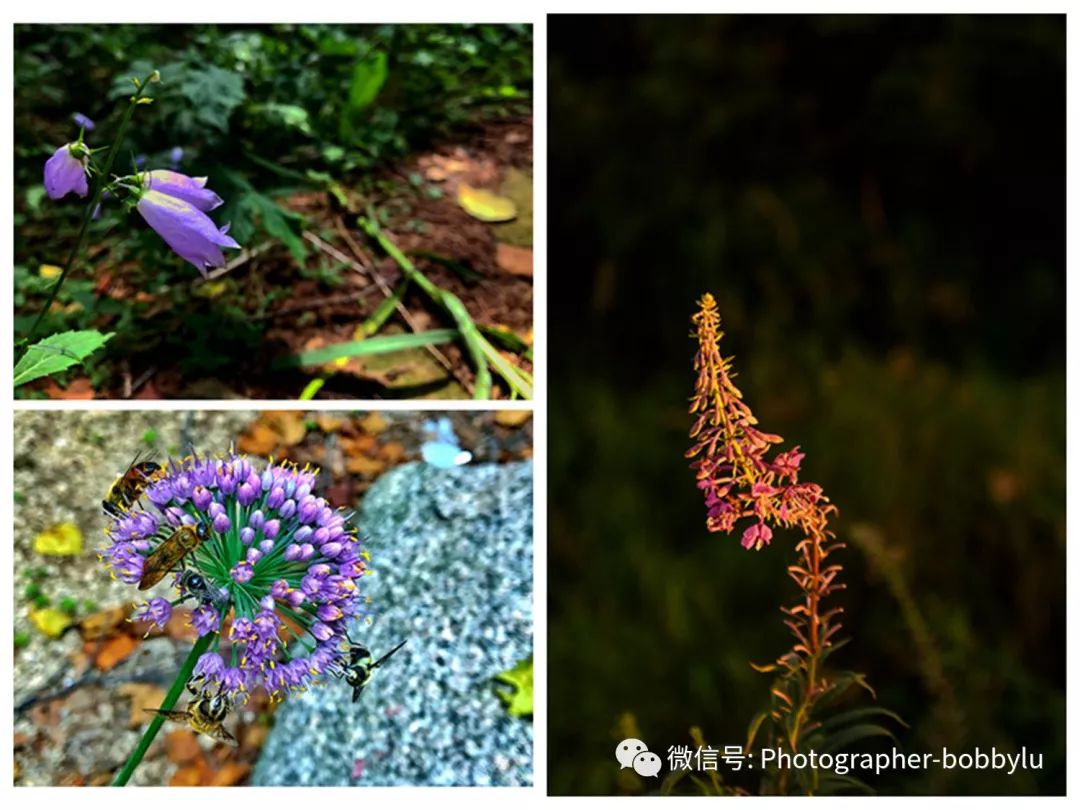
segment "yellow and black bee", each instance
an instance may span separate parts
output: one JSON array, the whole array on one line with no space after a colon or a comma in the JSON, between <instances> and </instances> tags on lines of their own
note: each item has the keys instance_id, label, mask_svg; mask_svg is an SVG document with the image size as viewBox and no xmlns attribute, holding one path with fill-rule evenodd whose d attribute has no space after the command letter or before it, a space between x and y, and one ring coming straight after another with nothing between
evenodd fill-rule
<instances>
[{"instance_id":1,"label":"yellow and black bee","mask_svg":"<svg viewBox=\"0 0 1080 810\"><path fill-rule=\"evenodd\" d=\"M141 496L155 475L163 469L160 465L153 461L136 457L125 472L115 481L108 491L102 503L105 513L115 518L120 518L130 509Z\"/></svg>"},{"instance_id":2,"label":"yellow and black bee","mask_svg":"<svg viewBox=\"0 0 1080 810\"><path fill-rule=\"evenodd\" d=\"M368 649L362 645L354 643L350 643L349 656L349 663L343 667L338 673L353 689L353 702L357 702L364 689L372 679L375 670L387 661L390 657L404 646L408 639L405 639L375 662L372 660L372 656Z\"/></svg>"},{"instance_id":3,"label":"yellow and black bee","mask_svg":"<svg viewBox=\"0 0 1080 810\"><path fill-rule=\"evenodd\" d=\"M172 721L185 724L197 733L205 734L215 739L234 747L238 745L237 740L223 725L231 710L230 701L219 691L213 694L208 690L196 687L195 682L191 681L187 685L190 692L195 696L183 710L146 709L145 711L163 716Z\"/></svg>"},{"instance_id":4,"label":"yellow and black bee","mask_svg":"<svg viewBox=\"0 0 1080 810\"><path fill-rule=\"evenodd\" d=\"M161 581L166 575L180 564L186 555L198 548L209 535L209 528L202 522L192 525L186 524L181 526L172 534L161 542L145 560L141 579L138 586L139 590L146 590Z\"/></svg>"}]
</instances>

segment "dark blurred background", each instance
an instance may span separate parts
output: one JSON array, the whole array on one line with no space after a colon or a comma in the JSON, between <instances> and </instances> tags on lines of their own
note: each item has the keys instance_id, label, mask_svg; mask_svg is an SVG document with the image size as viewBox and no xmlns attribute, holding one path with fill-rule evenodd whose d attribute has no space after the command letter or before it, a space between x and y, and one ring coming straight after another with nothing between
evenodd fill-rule
<instances>
[{"instance_id":1,"label":"dark blurred background","mask_svg":"<svg viewBox=\"0 0 1080 810\"><path fill-rule=\"evenodd\" d=\"M614 744L633 731L656 751L691 743L688 728L698 724L712 745L742 744L750 717L766 703L771 679L750 669L790 647L779 609L796 595L785 573L796 538L778 535L768 550L748 554L734 537L706 533L703 502L685 462L694 344L688 337L696 299L707 290L716 295L743 392L763 426L805 449L804 479L819 482L837 505L848 589L838 596L851 642L831 663L866 673L882 704L911 724L898 735L907 752L1001 750L1043 753L1042 771L907 771L866 778L880 793L1063 793L1065 785L1065 276L1065 17L574 17L549 19L550 323L549 787L556 794L654 790L615 764Z\"/></svg>"}]
</instances>

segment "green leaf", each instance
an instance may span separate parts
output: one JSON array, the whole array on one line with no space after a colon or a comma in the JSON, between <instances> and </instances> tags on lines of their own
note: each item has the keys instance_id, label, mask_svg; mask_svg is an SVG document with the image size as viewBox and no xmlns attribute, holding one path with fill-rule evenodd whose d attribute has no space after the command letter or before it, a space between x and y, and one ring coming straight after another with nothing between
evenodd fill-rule
<instances>
[{"instance_id":1,"label":"green leaf","mask_svg":"<svg viewBox=\"0 0 1080 810\"><path fill-rule=\"evenodd\" d=\"M532 656L520 662L513 668L497 675L496 679L510 685L513 689L504 689L496 690L507 706L508 713L515 717L525 717L533 714L533 695L534 673Z\"/></svg>"},{"instance_id":2,"label":"green leaf","mask_svg":"<svg viewBox=\"0 0 1080 810\"><path fill-rule=\"evenodd\" d=\"M300 106L270 102L263 104L255 104L250 108L253 113L264 115L273 123L296 130L306 135L313 135L307 110Z\"/></svg>"},{"instance_id":3,"label":"green leaf","mask_svg":"<svg viewBox=\"0 0 1080 810\"><path fill-rule=\"evenodd\" d=\"M346 342L304 352L292 356L279 363L281 367L318 366L345 358L380 354L447 343L459 338L460 333L453 329L439 329L422 332L369 338L365 340Z\"/></svg>"},{"instance_id":4,"label":"green leaf","mask_svg":"<svg viewBox=\"0 0 1080 810\"><path fill-rule=\"evenodd\" d=\"M340 133L342 138L352 142L359 114L375 100L384 85L388 75L387 55L380 51L370 54L358 62L354 67L347 100L340 122Z\"/></svg>"},{"instance_id":5,"label":"green leaf","mask_svg":"<svg viewBox=\"0 0 1080 810\"><path fill-rule=\"evenodd\" d=\"M18 362L14 370L14 386L19 386L36 379L65 369L83 361L112 337L113 333L103 334L95 330L80 330L60 333L47 337L30 347L26 353Z\"/></svg>"}]
</instances>

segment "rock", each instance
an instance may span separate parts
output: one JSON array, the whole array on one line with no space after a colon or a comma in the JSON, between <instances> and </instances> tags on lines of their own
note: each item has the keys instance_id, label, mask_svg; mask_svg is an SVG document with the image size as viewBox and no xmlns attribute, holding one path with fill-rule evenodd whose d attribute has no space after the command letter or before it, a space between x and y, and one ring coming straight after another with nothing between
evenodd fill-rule
<instances>
[{"instance_id":1,"label":"rock","mask_svg":"<svg viewBox=\"0 0 1080 810\"><path fill-rule=\"evenodd\" d=\"M374 574L365 581L376 613L370 626L359 622L349 633L378 656L407 637L408 643L380 669L355 705L346 683L334 681L287 700L278 713L253 777L254 785L527 785L532 783L532 725L528 720L511 717L495 691L494 677L532 654L532 469L529 461L505 465L468 465L443 471L419 463L399 467L382 476L368 491L358 524L369 539Z\"/></svg>"}]
</instances>

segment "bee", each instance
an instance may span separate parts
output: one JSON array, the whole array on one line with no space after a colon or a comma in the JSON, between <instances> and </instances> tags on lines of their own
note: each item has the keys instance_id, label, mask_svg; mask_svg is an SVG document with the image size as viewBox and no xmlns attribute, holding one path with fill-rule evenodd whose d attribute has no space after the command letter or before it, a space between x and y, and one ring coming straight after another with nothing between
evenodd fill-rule
<instances>
[{"instance_id":1,"label":"bee","mask_svg":"<svg viewBox=\"0 0 1080 810\"><path fill-rule=\"evenodd\" d=\"M162 466L151 460L141 459L137 456L122 475L118 477L108 491L102 503L105 513L115 518L119 518L132 507L141 496L154 475L162 470Z\"/></svg>"},{"instance_id":2,"label":"bee","mask_svg":"<svg viewBox=\"0 0 1080 810\"><path fill-rule=\"evenodd\" d=\"M239 746L237 740L223 725L231 710L231 705L220 689L213 694L208 690L196 687L195 682L191 681L186 686L194 696L183 711L177 710L146 709L145 711L163 716L171 721L185 724L198 733L204 734L233 747Z\"/></svg>"},{"instance_id":3,"label":"bee","mask_svg":"<svg viewBox=\"0 0 1080 810\"><path fill-rule=\"evenodd\" d=\"M350 642L349 657L349 663L343 667L337 674L342 677L353 689L353 703L357 702L361 694L374 675L374 671L405 645L408 639L405 639L378 660L373 662L371 652L362 645Z\"/></svg>"},{"instance_id":4,"label":"bee","mask_svg":"<svg viewBox=\"0 0 1080 810\"><path fill-rule=\"evenodd\" d=\"M196 549L209 536L209 530L203 522L193 525L183 524L171 535L162 541L145 560L142 577L138 586L140 590L146 590L159 582L182 561L185 556Z\"/></svg>"},{"instance_id":5,"label":"bee","mask_svg":"<svg viewBox=\"0 0 1080 810\"><path fill-rule=\"evenodd\" d=\"M182 599L195 598L200 604L209 605L220 610L227 605L230 598L228 590L224 588L218 588L212 585L203 574L193 570L183 570L180 575L178 584L182 595Z\"/></svg>"}]
</instances>

